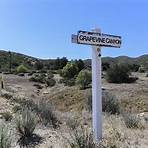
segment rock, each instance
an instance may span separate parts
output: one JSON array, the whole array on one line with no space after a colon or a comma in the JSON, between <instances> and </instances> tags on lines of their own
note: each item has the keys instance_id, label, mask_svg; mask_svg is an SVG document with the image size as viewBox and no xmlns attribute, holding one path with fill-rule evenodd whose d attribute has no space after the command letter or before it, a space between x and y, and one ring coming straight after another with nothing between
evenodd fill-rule
<instances>
[{"instance_id":1,"label":"rock","mask_svg":"<svg viewBox=\"0 0 148 148\"><path fill-rule=\"evenodd\" d=\"M45 91L44 90L43 94L49 94L49 92Z\"/></svg>"}]
</instances>

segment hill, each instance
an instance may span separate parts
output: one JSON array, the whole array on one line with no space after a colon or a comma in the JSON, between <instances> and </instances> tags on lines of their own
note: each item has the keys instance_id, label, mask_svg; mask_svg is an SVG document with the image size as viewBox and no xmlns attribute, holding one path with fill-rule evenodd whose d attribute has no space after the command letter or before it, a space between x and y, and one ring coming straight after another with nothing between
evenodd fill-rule
<instances>
[{"instance_id":1,"label":"hill","mask_svg":"<svg viewBox=\"0 0 148 148\"><path fill-rule=\"evenodd\" d=\"M11 64L11 69L14 70L16 69L16 67L22 64L23 64L28 68L32 70L37 69L42 69L44 66L44 69L58 69L57 64L58 66L59 58L55 59L41 59L37 58L22 54L18 53L12 52L11 53L3 50L0 50L0 70L3 71L8 71L10 68L10 62ZM119 56L114 58L112 57L104 57L102 58L102 62L103 64L120 63L127 63L131 65L135 64L140 66L142 65L148 69L148 54L147 54L145 55L144 55L134 58L126 56ZM90 68L91 66L91 60L89 59L85 60L84 59L85 67ZM65 63L67 59L66 58L62 58L62 60L65 60Z\"/></svg>"},{"instance_id":2,"label":"hill","mask_svg":"<svg viewBox=\"0 0 148 148\"><path fill-rule=\"evenodd\" d=\"M104 57L102 58L102 62L103 64L110 63L108 64L117 63L123 63L131 65L136 64L134 65L144 66L147 70L148 68L148 54L147 54L134 58L126 56L122 56L114 57L115 58L111 57ZM89 59L85 60L84 60L86 67L90 67L91 65L91 60Z\"/></svg>"}]
</instances>

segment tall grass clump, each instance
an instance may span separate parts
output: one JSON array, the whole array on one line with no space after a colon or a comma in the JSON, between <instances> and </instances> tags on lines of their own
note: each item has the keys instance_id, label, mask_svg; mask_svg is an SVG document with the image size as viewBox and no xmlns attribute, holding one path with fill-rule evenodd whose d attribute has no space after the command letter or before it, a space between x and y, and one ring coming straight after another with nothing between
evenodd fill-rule
<instances>
[{"instance_id":1,"label":"tall grass clump","mask_svg":"<svg viewBox=\"0 0 148 148\"><path fill-rule=\"evenodd\" d=\"M120 106L119 102L115 96L108 92L104 91L102 93L102 109L105 113L106 112L113 114L119 114L120 112Z\"/></svg>"},{"instance_id":2,"label":"tall grass clump","mask_svg":"<svg viewBox=\"0 0 148 148\"><path fill-rule=\"evenodd\" d=\"M123 119L125 124L127 128L136 128L134 129L140 128L144 128L139 117L138 118L135 114L127 113L122 113Z\"/></svg>"},{"instance_id":3,"label":"tall grass clump","mask_svg":"<svg viewBox=\"0 0 148 148\"><path fill-rule=\"evenodd\" d=\"M93 135L91 131L90 133L88 129L81 126L80 128L77 128L70 133L70 139L66 138L68 143L70 147L71 148L99 148L96 143L95 143L93 139Z\"/></svg>"},{"instance_id":4,"label":"tall grass clump","mask_svg":"<svg viewBox=\"0 0 148 148\"><path fill-rule=\"evenodd\" d=\"M44 100L40 101L39 102L35 111L39 117L41 122L46 126L49 126L47 125L54 127L52 128L57 128L59 126L59 122L54 112L54 110L50 103L49 103L46 101L42 101Z\"/></svg>"},{"instance_id":5,"label":"tall grass clump","mask_svg":"<svg viewBox=\"0 0 148 148\"><path fill-rule=\"evenodd\" d=\"M27 141L33 137L35 128L36 128L37 123L35 114L29 110L27 109L23 109L20 116L19 114L16 120L16 129L20 138L18 141L18 142L21 146L23 144L24 146L26 142L27 144Z\"/></svg>"},{"instance_id":6,"label":"tall grass clump","mask_svg":"<svg viewBox=\"0 0 148 148\"><path fill-rule=\"evenodd\" d=\"M113 114L119 114L120 112L120 106L119 102L116 98L115 96L108 92L104 91L102 93L102 110L103 112L107 112ZM92 111L92 94L91 90L89 90L86 92L85 99L86 101L85 106L86 110L91 111Z\"/></svg>"},{"instance_id":7,"label":"tall grass clump","mask_svg":"<svg viewBox=\"0 0 148 148\"><path fill-rule=\"evenodd\" d=\"M12 139L11 138L11 134L8 128L9 127L7 127L2 124L0 126L0 148L10 148L11 147L11 143Z\"/></svg>"}]
</instances>

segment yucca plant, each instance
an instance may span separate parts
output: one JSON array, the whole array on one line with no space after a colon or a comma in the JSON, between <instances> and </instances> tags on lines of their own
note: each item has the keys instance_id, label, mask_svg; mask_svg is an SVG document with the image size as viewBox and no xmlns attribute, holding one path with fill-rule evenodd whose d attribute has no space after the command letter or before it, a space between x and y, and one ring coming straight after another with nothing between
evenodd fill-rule
<instances>
[{"instance_id":1,"label":"yucca plant","mask_svg":"<svg viewBox=\"0 0 148 148\"><path fill-rule=\"evenodd\" d=\"M11 134L9 130L6 126L2 125L0 125L0 148L10 148L11 146Z\"/></svg>"},{"instance_id":2,"label":"yucca plant","mask_svg":"<svg viewBox=\"0 0 148 148\"><path fill-rule=\"evenodd\" d=\"M22 114L18 116L16 120L16 129L20 138L18 141L19 144L21 145L25 145L28 141L29 140L33 137L35 128L36 128L37 123L36 116L35 114L28 109L23 109L21 113Z\"/></svg>"}]
</instances>

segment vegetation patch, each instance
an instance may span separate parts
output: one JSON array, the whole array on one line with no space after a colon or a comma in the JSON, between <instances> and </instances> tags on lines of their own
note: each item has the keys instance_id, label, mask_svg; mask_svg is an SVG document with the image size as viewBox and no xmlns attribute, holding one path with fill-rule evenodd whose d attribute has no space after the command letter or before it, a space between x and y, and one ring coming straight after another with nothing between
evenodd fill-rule
<instances>
[{"instance_id":1,"label":"vegetation patch","mask_svg":"<svg viewBox=\"0 0 148 148\"><path fill-rule=\"evenodd\" d=\"M138 79L136 78L131 78L130 75L130 70L128 66L124 64L115 64L111 65L109 69L107 71L106 76L106 80L110 83L131 83L136 81Z\"/></svg>"},{"instance_id":2,"label":"vegetation patch","mask_svg":"<svg viewBox=\"0 0 148 148\"><path fill-rule=\"evenodd\" d=\"M17 73L24 73L28 72L27 66L26 68L24 65L21 65L17 67Z\"/></svg>"},{"instance_id":3,"label":"vegetation patch","mask_svg":"<svg viewBox=\"0 0 148 148\"><path fill-rule=\"evenodd\" d=\"M88 88L90 84L92 79L91 78L91 72L87 70L81 70L78 75L76 79L76 84L81 88L79 89L84 89Z\"/></svg>"},{"instance_id":4,"label":"vegetation patch","mask_svg":"<svg viewBox=\"0 0 148 148\"><path fill-rule=\"evenodd\" d=\"M17 115L16 120L16 129L20 138L19 137L18 143L22 148L22 146L24 147L30 145L35 142L36 143L38 142L39 143L41 139L40 137L35 134L34 135L34 131L35 129L37 124L37 120L35 119L37 119L35 114L29 110L28 109L24 109L23 111L22 109L21 115Z\"/></svg>"},{"instance_id":5,"label":"vegetation patch","mask_svg":"<svg viewBox=\"0 0 148 148\"><path fill-rule=\"evenodd\" d=\"M6 112L4 112L0 113L2 116L3 119L4 117L5 121L11 121L13 117L12 113L8 111Z\"/></svg>"},{"instance_id":6,"label":"vegetation patch","mask_svg":"<svg viewBox=\"0 0 148 148\"><path fill-rule=\"evenodd\" d=\"M7 128L4 124L1 124L0 127L0 148L11 148L12 139L11 136L12 136L9 129L8 130L8 126Z\"/></svg>"},{"instance_id":7,"label":"vegetation patch","mask_svg":"<svg viewBox=\"0 0 148 148\"><path fill-rule=\"evenodd\" d=\"M122 113L123 118L126 126L128 128L137 128L135 129L139 128L143 128L143 126L141 122L140 118L133 114L129 113Z\"/></svg>"},{"instance_id":8,"label":"vegetation patch","mask_svg":"<svg viewBox=\"0 0 148 148\"><path fill-rule=\"evenodd\" d=\"M113 114L119 114L120 112L120 106L119 102L116 98L116 97L111 94L111 93L104 91L102 93L102 111L107 112ZM90 111L92 111L92 93L91 89L87 91L85 95L85 108Z\"/></svg>"},{"instance_id":9,"label":"vegetation patch","mask_svg":"<svg viewBox=\"0 0 148 148\"><path fill-rule=\"evenodd\" d=\"M128 112L147 112L148 110L148 101L144 99L140 98L132 98L128 99L122 99L121 101L121 105L124 109L125 110Z\"/></svg>"}]
</instances>

